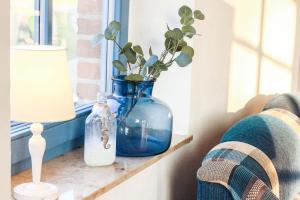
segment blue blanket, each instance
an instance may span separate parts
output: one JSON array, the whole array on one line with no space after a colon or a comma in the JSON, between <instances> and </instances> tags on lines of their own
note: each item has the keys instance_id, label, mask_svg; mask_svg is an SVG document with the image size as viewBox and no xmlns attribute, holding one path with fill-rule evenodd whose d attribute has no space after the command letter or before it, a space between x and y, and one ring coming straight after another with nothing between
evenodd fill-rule
<instances>
[{"instance_id":1,"label":"blue blanket","mask_svg":"<svg viewBox=\"0 0 300 200\"><path fill-rule=\"evenodd\" d=\"M287 107L287 110L276 108L277 103L272 102L267 110L257 115L255 115L245 118L236 124L225 133L220 144L210 151L204 159L201 167L198 171L198 200L203 199L282 199L287 200L295 198L300 190L300 122L294 111L295 107Z\"/></svg>"}]
</instances>

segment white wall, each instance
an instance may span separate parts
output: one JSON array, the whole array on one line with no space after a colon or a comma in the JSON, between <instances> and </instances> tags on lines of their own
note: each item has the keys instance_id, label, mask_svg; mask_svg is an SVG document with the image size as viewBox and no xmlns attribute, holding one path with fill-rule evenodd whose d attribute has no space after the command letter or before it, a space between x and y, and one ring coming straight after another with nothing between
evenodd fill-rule
<instances>
[{"instance_id":1,"label":"white wall","mask_svg":"<svg viewBox=\"0 0 300 200\"><path fill-rule=\"evenodd\" d=\"M0 199L6 200L11 198L10 197L11 188L10 183L10 148L9 125L9 65L9 51L10 47L9 38L9 21L10 23L9 16L9 0L1 1L0 12L0 60L1 64L0 71L0 145L1 149L0 154Z\"/></svg>"},{"instance_id":2,"label":"white wall","mask_svg":"<svg viewBox=\"0 0 300 200\"><path fill-rule=\"evenodd\" d=\"M161 161L136 177L109 192L100 199L107 200L129 199L134 200L188 200L196 199L196 172L200 165L203 155L213 146L218 142L221 135L226 128L226 122L230 116L226 112L227 104L230 49L232 34L233 9L221 0L135 0L131 0L130 9L130 19L129 36L130 40L138 43L144 47L149 47L150 42L155 52L161 49L163 38L162 33L165 29L165 23L169 21L171 26L177 23L177 11L180 6L184 4L201 9L206 14L206 20L197 24L197 30L202 36L194 40L195 56L192 66L183 69L175 67L162 75L159 79L155 86L154 96L158 97L168 103L172 109L174 114L174 133L192 133L194 136L194 141L176 152L171 156ZM121 198L123 193L125 198Z\"/></svg>"},{"instance_id":3,"label":"white wall","mask_svg":"<svg viewBox=\"0 0 300 200\"><path fill-rule=\"evenodd\" d=\"M167 22L170 27L180 27L180 19L177 13L179 8L184 4L194 8L194 0L150 0L130 0L129 33L129 40L141 45L147 52L151 44L154 54L159 56L164 48L164 34L168 28L166 26ZM191 67L184 68L180 68L176 66L172 66L171 70L162 73L154 87L154 96L164 100L172 109L174 117L174 131L178 134L185 134L188 132L189 116L190 88L191 72ZM145 54L149 57L148 53Z\"/></svg>"}]
</instances>

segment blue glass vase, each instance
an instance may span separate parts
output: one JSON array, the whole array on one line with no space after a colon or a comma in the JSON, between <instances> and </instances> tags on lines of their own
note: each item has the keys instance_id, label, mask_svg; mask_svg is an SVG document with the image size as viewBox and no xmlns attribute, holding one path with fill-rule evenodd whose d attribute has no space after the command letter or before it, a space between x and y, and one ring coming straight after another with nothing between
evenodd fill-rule
<instances>
[{"instance_id":1,"label":"blue glass vase","mask_svg":"<svg viewBox=\"0 0 300 200\"><path fill-rule=\"evenodd\" d=\"M152 97L152 92L154 81L144 81L136 82L124 80L124 76L119 76L113 79L112 95L108 97L108 104L115 115L117 119L117 133L116 150L118 156L134 157L149 156L159 154L165 151L169 148L171 142L173 117L170 108L162 101L156 98Z\"/></svg>"}]
</instances>

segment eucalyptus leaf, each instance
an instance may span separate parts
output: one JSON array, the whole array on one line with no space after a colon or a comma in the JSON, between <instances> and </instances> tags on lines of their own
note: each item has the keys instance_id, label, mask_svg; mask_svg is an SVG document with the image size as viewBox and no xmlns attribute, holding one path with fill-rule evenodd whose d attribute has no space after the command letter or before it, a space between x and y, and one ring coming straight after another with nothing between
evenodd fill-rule
<instances>
[{"instance_id":1,"label":"eucalyptus leaf","mask_svg":"<svg viewBox=\"0 0 300 200\"><path fill-rule=\"evenodd\" d=\"M187 37L192 38L196 33L196 31L194 27L192 26L183 26L182 29L182 31Z\"/></svg>"},{"instance_id":2,"label":"eucalyptus leaf","mask_svg":"<svg viewBox=\"0 0 300 200\"><path fill-rule=\"evenodd\" d=\"M107 40L115 40L116 36L117 35L115 35L107 28L104 33L106 41Z\"/></svg>"},{"instance_id":3,"label":"eucalyptus leaf","mask_svg":"<svg viewBox=\"0 0 300 200\"><path fill-rule=\"evenodd\" d=\"M165 34L165 37L168 38L172 38L176 40L179 40L183 38L183 34L181 30L179 28L175 28L175 29L167 31Z\"/></svg>"},{"instance_id":4,"label":"eucalyptus leaf","mask_svg":"<svg viewBox=\"0 0 300 200\"><path fill-rule=\"evenodd\" d=\"M144 65L146 62L145 58L141 55L138 55L138 65L140 66L144 66Z\"/></svg>"},{"instance_id":5,"label":"eucalyptus leaf","mask_svg":"<svg viewBox=\"0 0 300 200\"><path fill-rule=\"evenodd\" d=\"M183 5L185 6L183 6L179 9L178 13L181 18L184 17L191 17L192 16L192 12L191 8L188 8L190 7Z\"/></svg>"},{"instance_id":6,"label":"eucalyptus leaf","mask_svg":"<svg viewBox=\"0 0 300 200\"><path fill-rule=\"evenodd\" d=\"M150 57L146 62L144 65L144 67L149 67L154 65L158 60L158 56L157 55L154 55L150 56Z\"/></svg>"},{"instance_id":7,"label":"eucalyptus leaf","mask_svg":"<svg viewBox=\"0 0 300 200\"><path fill-rule=\"evenodd\" d=\"M204 14L199 10L195 10L194 12L194 16L195 18L200 20L204 20L205 18Z\"/></svg>"},{"instance_id":8,"label":"eucalyptus leaf","mask_svg":"<svg viewBox=\"0 0 300 200\"><path fill-rule=\"evenodd\" d=\"M182 52L186 54L192 58L194 55L194 49L192 47L188 46L184 46L181 51Z\"/></svg>"},{"instance_id":9,"label":"eucalyptus leaf","mask_svg":"<svg viewBox=\"0 0 300 200\"><path fill-rule=\"evenodd\" d=\"M105 31L105 35L104 33L106 39L109 40L114 40L116 39L116 35L120 32L120 27L121 29L120 23L116 21L112 21L106 29Z\"/></svg>"},{"instance_id":10,"label":"eucalyptus leaf","mask_svg":"<svg viewBox=\"0 0 300 200\"><path fill-rule=\"evenodd\" d=\"M166 24L167 28L167 30L171 30L169 26L167 25L169 24Z\"/></svg>"},{"instance_id":11,"label":"eucalyptus leaf","mask_svg":"<svg viewBox=\"0 0 300 200\"><path fill-rule=\"evenodd\" d=\"M165 63L166 68L167 67L169 67L174 63L172 62L167 62L169 63Z\"/></svg>"},{"instance_id":12,"label":"eucalyptus leaf","mask_svg":"<svg viewBox=\"0 0 300 200\"><path fill-rule=\"evenodd\" d=\"M143 51L141 47L142 46L136 45L134 47L133 45L133 50L137 53L141 55L144 55Z\"/></svg>"},{"instance_id":13,"label":"eucalyptus leaf","mask_svg":"<svg viewBox=\"0 0 300 200\"><path fill-rule=\"evenodd\" d=\"M175 46L176 45L178 41L171 38L167 38L165 41L165 47L168 51L169 53L173 53ZM187 44L184 40L180 40L177 46L176 52L181 51L182 47L186 46Z\"/></svg>"},{"instance_id":14,"label":"eucalyptus leaf","mask_svg":"<svg viewBox=\"0 0 300 200\"><path fill-rule=\"evenodd\" d=\"M187 46L187 42L184 41L184 40L180 40L182 41L179 41L179 44L176 51L179 52L177 51L181 51L184 46Z\"/></svg>"},{"instance_id":15,"label":"eucalyptus leaf","mask_svg":"<svg viewBox=\"0 0 300 200\"><path fill-rule=\"evenodd\" d=\"M126 53L125 52L125 50L131 48L132 47L132 43L130 42L129 42L125 44L120 52L120 54Z\"/></svg>"},{"instance_id":16,"label":"eucalyptus leaf","mask_svg":"<svg viewBox=\"0 0 300 200\"><path fill-rule=\"evenodd\" d=\"M144 77L142 75L138 74L129 74L131 75L127 75L125 78L125 80L132 81L143 81Z\"/></svg>"},{"instance_id":17,"label":"eucalyptus leaf","mask_svg":"<svg viewBox=\"0 0 300 200\"><path fill-rule=\"evenodd\" d=\"M113 63L114 67L116 67L116 69L117 69L121 72L126 72L127 70L126 66L122 65L124 64L118 60L114 60Z\"/></svg>"},{"instance_id":18,"label":"eucalyptus leaf","mask_svg":"<svg viewBox=\"0 0 300 200\"><path fill-rule=\"evenodd\" d=\"M175 58L175 62L181 67L185 67L186 66L192 62L192 57L191 57L187 54L183 52L181 52L179 56Z\"/></svg>"},{"instance_id":19,"label":"eucalyptus leaf","mask_svg":"<svg viewBox=\"0 0 300 200\"><path fill-rule=\"evenodd\" d=\"M149 55L152 56L153 54L151 46L150 45L149 51Z\"/></svg>"},{"instance_id":20,"label":"eucalyptus leaf","mask_svg":"<svg viewBox=\"0 0 300 200\"><path fill-rule=\"evenodd\" d=\"M160 63L159 66L161 71L167 71L168 70L168 66L163 63Z\"/></svg>"},{"instance_id":21,"label":"eucalyptus leaf","mask_svg":"<svg viewBox=\"0 0 300 200\"><path fill-rule=\"evenodd\" d=\"M127 48L124 50L124 54L126 57L128 62L132 64L135 64L137 60L136 53L137 52L134 52L132 48Z\"/></svg>"},{"instance_id":22,"label":"eucalyptus leaf","mask_svg":"<svg viewBox=\"0 0 300 200\"><path fill-rule=\"evenodd\" d=\"M95 35L91 41L92 46L94 47L101 43L102 40L105 36L102 34L100 33L96 35L96 37Z\"/></svg>"},{"instance_id":23,"label":"eucalyptus leaf","mask_svg":"<svg viewBox=\"0 0 300 200\"><path fill-rule=\"evenodd\" d=\"M183 19L182 17L180 21L182 25L192 25L194 22L194 18L192 17L183 17Z\"/></svg>"}]
</instances>

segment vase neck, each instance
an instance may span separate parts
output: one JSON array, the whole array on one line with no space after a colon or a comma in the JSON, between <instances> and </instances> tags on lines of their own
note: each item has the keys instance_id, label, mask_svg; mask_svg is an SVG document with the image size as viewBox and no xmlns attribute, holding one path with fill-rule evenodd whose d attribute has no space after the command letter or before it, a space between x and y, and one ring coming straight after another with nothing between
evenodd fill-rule
<instances>
[{"instance_id":1,"label":"vase neck","mask_svg":"<svg viewBox=\"0 0 300 200\"><path fill-rule=\"evenodd\" d=\"M127 81L123 79L115 78L113 80L113 84L112 91L114 95L119 96L130 97L135 96L139 94L141 96L152 96L152 92L154 84L154 81L141 81L139 82Z\"/></svg>"}]
</instances>

